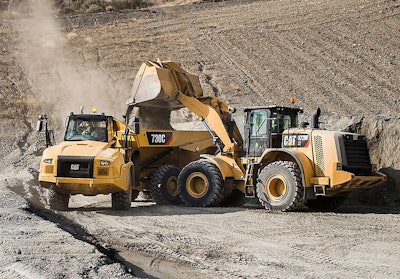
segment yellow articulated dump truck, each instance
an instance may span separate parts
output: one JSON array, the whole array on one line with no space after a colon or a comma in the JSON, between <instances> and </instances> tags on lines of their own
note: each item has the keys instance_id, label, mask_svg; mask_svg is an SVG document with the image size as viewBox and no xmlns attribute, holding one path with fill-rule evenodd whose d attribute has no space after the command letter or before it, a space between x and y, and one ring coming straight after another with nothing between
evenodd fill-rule
<instances>
[{"instance_id":1,"label":"yellow articulated dump truck","mask_svg":"<svg viewBox=\"0 0 400 279\"><path fill-rule=\"evenodd\" d=\"M80 194L90 196L101 194L112 194L112 208L117 209L125 209L130 208L131 201L135 199L141 190L148 190L156 202L161 204L181 202L177 191L177 177L181 168L191 161L198 159L201 153L213 153L216 149L208 132L196 131L150 130L136 130L111 116L100 114L75 114L71 113L68 119L64 141L57 145L46 148L43 153L40 167L39 180L41 186L49 189L49 208L60 210L67 209L70 195Z\"/></svg>"},{"instance_id":2,"label":"yellow articulated dump truck","mask_svg":"<svg viewBox=\"0 0 400 279\"><path fill-rule=\"evenodd\" d=\"M129 125L110 116L103 114L77 114L71 113L68 118L64 139L60 144L47 147L43 153L40 166L39 181L41 186L49 189L48 203L51 209L64 210L68 208L69 199L71 195L79 194L90 196L101 194L111 194L112 208L117 209L128 209L140 191L149 191L152 197L158 204L181 203L177 188L177 178L182 167L200 158L203 153L214 154L217 150L208 131L177 131L172 129L166 130L159 129L145 130L139 129L139 119L134 118L133 124ZM40 117L38 128L40 131L46 118Z\"/></svg>"},{"instance_id":3,"label":"yellow articulated dump truck","mask_svg":"<svg viewBox=\"0 0 400 279\"><path fill-rule=\"evenodd\" d=\"M371 164L366 139L363 135L320 129L318 123L319 109L314 112L309 123L299 124L299 115L303 110L294 107L274 106L248 108L244 110L245 123L243 137L240 133L232 116L234 110L219 98L196 96L191 86L178 87L182 80L191 81L185 72L181 71L179 66L173 62L150 61L142 65L136 78L129 105L140 109L151 107L163 107L173 110L184 106L201 118L210 134L217 149L215 154L203 154L201 158L186 165L180 172L178 178L178 191L181 198L188 206L217 206L222 203L242 201L243 197L256 197L265 208L274 211L290 211L305 206L314 209L334 209L345 195L358 189L374 187L386 180L386 175L377 172L375 165Z\"/></svg>"}]
</instances>

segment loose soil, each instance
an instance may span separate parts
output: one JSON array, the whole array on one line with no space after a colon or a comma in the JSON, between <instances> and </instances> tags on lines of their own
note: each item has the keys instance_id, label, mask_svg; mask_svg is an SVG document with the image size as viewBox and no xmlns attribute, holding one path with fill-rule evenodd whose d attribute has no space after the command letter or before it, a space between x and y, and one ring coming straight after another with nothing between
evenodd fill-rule
<instances>
[{"instance_id":1,"label":"loose soil","mask_svg":"<svg viewBox=\"0 0 400 279\"><path fill-rule=\"evenodd\" d=\"M52 27L45 21L37 25L37 14L6 14L0 22L0 154L3 159L0 188L0 278L294 278L395 278L400 276L400 224L400 155L397 148L400 138L399 120L400 94L400 6L399 0L301 1L279 1L167 2L149 9L52 18L56 25ZM88 111L91 106L120 118L124 112L133 79L142 62L157 59L176 61L189 71L199 75L206 95L218 96L237 108L239 122L243 107L273 104L287 105L290 97L296 97L296 104L305 110L304 120L319 106L322 110L322 127L359 132L367 135L372 159L379 169L389 175L389 182L379 188L352 194L336 212L313 212L308 210L286 213L270 213L253 200L241 207L211 208L189 208L182 206L160 206L142 199L132 203L132 209L125 211L111 211L110 196L83 197L74 195L70 203L71 211L55 212L46 208L46 190L38 186L37 179L40 156L44 146L43 135L34 132L38 113L47 113L59 142L65 117L71 111L78 112L82 103Z\"/></svg>"}]
</instances>

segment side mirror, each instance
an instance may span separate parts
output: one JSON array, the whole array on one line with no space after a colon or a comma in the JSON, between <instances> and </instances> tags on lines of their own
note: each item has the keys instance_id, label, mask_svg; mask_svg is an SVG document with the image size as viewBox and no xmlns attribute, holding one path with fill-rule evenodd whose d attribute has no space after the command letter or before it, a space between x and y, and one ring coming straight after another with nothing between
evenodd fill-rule
<instances>
[{"instance_id":1,"label":"side mirror","mask_svg":"<svg viewBox=\"0 0 400 279\"><path fill-rule=\"evenodd\" d=\"M43 129L43 120L39 120L37 121L36 130L37 132L41 132Z\"/></svg>"},{"instance_id":2,"label":"side mirror","mask_svg":"<svg viewBox=\"0 0 400 279\"><path fill-rule=\"evenodd\" d=\"M134 117L136 118L134 118L133 128L133 132L136 136L137 135L141 132L140 131L139 118Z\"/></svg>"},{"instance_id":3,"label":"side mirror","mask_svg":"<svg viewBox=\"0 0 400 279\"><path fill-rule=\"evenodd\" d=\"M37 124L36 129L37 132L41 132L43 129L43 121L46 120L47 120L47 115L43 114L45 115L39 115Z\"/></svg>"},{"instance_id":4,"label":"side mirror","mask_svg":"<svg viewBox=\"0 0 400 279\"><path fill-rule=\"evenodd\" d=\"M41 132L43 129L43 123L45 120L45 131L46 143L46 147L48 147L54 144L55 140L54 139L54 135L53 130L49 130L48 128L47 115L39 115L37 124L36 128L37 132Z\"/></svg>"}]
</instances>

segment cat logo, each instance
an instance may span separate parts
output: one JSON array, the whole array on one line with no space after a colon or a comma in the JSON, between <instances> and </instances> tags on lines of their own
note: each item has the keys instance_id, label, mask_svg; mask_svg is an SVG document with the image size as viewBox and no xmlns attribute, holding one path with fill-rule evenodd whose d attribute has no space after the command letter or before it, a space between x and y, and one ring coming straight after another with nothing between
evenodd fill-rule
<instances>
[{"instance_id":1,"label":"cat logo","mask_svg":"<svg viewBox=\"0 0 400 279\"><path fill-rule=\"evenodd\" d=\"M309 144L309 135L307 134L285 134L283 138L283 146L288 148L289 147L307 147Z\"/></svg>"}]
</instances>

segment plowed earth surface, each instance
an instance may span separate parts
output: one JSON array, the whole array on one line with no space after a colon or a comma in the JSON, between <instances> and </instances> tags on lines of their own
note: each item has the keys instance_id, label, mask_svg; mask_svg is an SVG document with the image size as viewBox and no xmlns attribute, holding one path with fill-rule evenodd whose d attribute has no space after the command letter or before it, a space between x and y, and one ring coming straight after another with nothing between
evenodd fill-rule
<instances>
[{"instance_id":1,"label":"plowed earth surface","mask_svg":"<svg viewBox=\"0 0 400 279\"><path fill-rule=\"evenodd\" d=\"M52 17L52 21L36 25L37 14L18 15L2 18L0 25L0 153L2 160L0 194L0 278L334 278L399 278L400 274L399 172L400 168L399 144L400 72L400 2L396 0L364 1L287 1L229 1L214 3L176 2L185 5L156 7L137 11L125 11L67 17ZM199 75L206 95L216 95L238 109L238 120L243 107L272 104L287 105L290 96L296 97L297 105L305 109L305 118L317 107L322 108L324 127L362 132L367 135L373 162L389 176L389 182L377 189L355 193L335 212L313 212L308 210L284 213L273 213L261 208L257 201L250 201L242 207L210 208L189 208L182 206L157 205L151 201L141 199L132 203L132 209L125 211L111 210L110 196L87 197L75 196L70 201L71 210L63 212L52 211L46 208L46 190L39 187L37 179L40 156L44 145L43 136L34 131L37 115L44 112L48 114L59 141L62 136L62 124L69 110L77 112L80 104L119 116L123 114L134 76L141 63L157 58L176 61L189 71Z\"/></svg>"}]
</instances>

